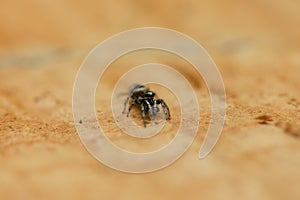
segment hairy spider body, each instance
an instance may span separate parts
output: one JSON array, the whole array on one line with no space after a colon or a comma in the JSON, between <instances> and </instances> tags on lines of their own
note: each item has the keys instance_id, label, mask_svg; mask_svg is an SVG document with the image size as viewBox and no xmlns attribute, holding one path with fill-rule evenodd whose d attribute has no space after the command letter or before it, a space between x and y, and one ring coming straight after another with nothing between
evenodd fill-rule
<instances>
[{"instance_id":1,"label":"hairy spider body","mask_svg":"<svg viewBox=\"0 0 300 200\"><path fill-rule=\"evenodd\" d=\"M146 127L146 114L147 112L149 116L152 121L156 115L159 111L158 105L161 105L162 108L164 113L165 117L166 120L170 120L170 113L169 109L167 105L163 99L155 99L156 94L153 92L149 90L149 88L139 84L133 84L129 89L129 94L124 103L123 115L125 113L127 102L128 104L129 99L131 100L129 108L127 113L127 117L128 117L133 106L136 105L140 106L144 127Z\"/></svg>"}]
</instances>

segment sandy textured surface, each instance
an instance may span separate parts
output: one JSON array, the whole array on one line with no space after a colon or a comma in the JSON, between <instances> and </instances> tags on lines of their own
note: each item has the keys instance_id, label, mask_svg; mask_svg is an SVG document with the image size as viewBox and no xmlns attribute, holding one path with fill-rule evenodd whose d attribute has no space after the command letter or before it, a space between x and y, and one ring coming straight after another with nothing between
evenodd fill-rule
<instances>
[{"instance_id":1,"label":"sandy textured surface","mask_svg":"<svg viewBox=\"0 0 300 200\"><path fill-rule=\"evenodd\" d=\"M47 1L10 1L2 0L0 10L0 194L1 199L186 199L260 199L300 199L300 193L300 78L300 18L298 1L255 1L243 2L232 0L222 3L215 1L165 1L159 4L154 4L149 1L133 1L121 3L114 2L110 3L95 1L89 3L65 1L58 3ZM172 139L179 123L179 110L177 102L163 89L156 89L171 105L174 116L162 133L149 141L138 141L123 134L116 128L109 108L102 103L109 102L111 90L118 79L130 66L155 61L169 65L177 69L191 82L203 110L197 137L190 149L179 160L169 167L154 173L136 175L117 172L96 161L83 147L75 130L71 108L72 88L78 68L87 54L97 43L118 32L142 26L160 26L174 29L190 35L206 48L218 66L223 78L226 89L228 105L226 123L219 141L211 154L205 160L198 160L197 154L202 143L209 120L210 101L206 88L190 66L174 56L145 52L140 52L114 63L108 71L99 88L101 95L97 95L97 114L109 138L118 145L133 151L146 151L155 149ZM140 117L136 109L132 115L138 124Z\"/></svg>"}]
</instances>

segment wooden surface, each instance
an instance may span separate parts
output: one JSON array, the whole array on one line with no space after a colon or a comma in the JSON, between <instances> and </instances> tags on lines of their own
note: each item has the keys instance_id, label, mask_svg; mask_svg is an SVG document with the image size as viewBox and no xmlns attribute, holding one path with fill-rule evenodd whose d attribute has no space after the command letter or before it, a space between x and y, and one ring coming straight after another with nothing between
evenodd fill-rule
<instances>
[{"instance_id":1,"label":"wooden surface","mask_svg":"<svg viewBox=\"0 0 300 200\"><path fill-rule=\"evenodd\" d=\"M300 199L300 91L300 26L299 1L250 1L246 2L232 0L224 2L214 1L164 1L160 3L153 3L149 1L107 2L92 1L88 3L65 1L60 2L26 1L10 1L2 0L0 10L0 194L1 199L183 199L255 199ZM211 154L205 160L198 160L197 155L209 122L210 101L205 86L198 83L199 77L195 77L191 67L171 56L160 55L159 59L153 60L175 67L185 75L195 89L203 112L197 137L190 149L179 160L169 167L154 173L138 175L117 172L96 161L85 149L79 139L74 127L71 106L72 89L77 70L87 54L95 45L108 37L121 31L142 26L158 26L175 29L191 36L205 47L217 64L223 77L226 89L228 106L225 126L219 141ZM101 89L102 95L97 97L97 113L100 120L104 123L110 139L119 145L137 151L143 151L155 148L163 144L173 137L173 128L164 132L148 143L135 141L125 136L114 127L110 111L107 107L101 107L101 103L107 102L114 84L122 73L119 66L133 66L154 59L142 53L138 53L127 59L113 64L102 82ZM176 127L179 122L175 115L174 119L167 123L168 127ZM139 120L139 111L133 111L134 120ZM173 106L177 102L170 102Z\"/></svg>"}]
</instances>

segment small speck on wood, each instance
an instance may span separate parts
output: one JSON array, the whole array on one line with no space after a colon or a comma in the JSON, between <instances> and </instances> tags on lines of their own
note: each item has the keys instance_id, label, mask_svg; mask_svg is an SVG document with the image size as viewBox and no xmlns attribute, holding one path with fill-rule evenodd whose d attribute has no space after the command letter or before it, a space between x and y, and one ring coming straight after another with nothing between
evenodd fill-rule
<instances>
[{"instance_id":1,"label":"small speck on wood","mask_svg":"<svg viewBox=\"0 0 300 200\"><path fill-rule=\"evenodd\" d=\"M270 124L268 123L273 121L273 120L271 116L267 115L262 115L257 117L254 119L258 120L258 123L261 124L265 125Z\"/></svg>"}]
</instances>

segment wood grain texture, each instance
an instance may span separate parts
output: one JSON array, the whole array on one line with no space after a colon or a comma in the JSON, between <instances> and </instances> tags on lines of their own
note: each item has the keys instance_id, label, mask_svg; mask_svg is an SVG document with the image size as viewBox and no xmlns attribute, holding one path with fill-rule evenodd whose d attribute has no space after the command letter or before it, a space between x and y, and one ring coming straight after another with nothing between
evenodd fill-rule
<instances>
[{"instance_id":1,"label":"wood grain texture","mask_svg":"<svg viewBox=\"0 0 300 200\"><path fill-rule=\"evenodd\" d=\"M300 199L300 171L300 76L300 18L298 1L254 1L244 2L232 0L224 2L214 1L173 1L169 0L158 3L143 1L118 2L92 1L90 3L65 1L59 2L44 2L32 0L24 2L2 0L0 10L0 199L177 199L249 199ZM170 65L179 70L191 83L195 89L203 112L197 137L190 149L177 161L169 167L154 173L138 175L117 172L99 163L84 149L75 130L72 114L72 89L77 70L88 52L95 45L107 37L124 30L141 26L160 26L174 29L187 34L194 38L206 48L218 66L223 77L227 95L227 112L226 123L220 139L212 153L205 160L198 160L197 155L209 123L210 103L206 88L196 75L191 67L173 56L161 54L155 61ZM172 138L180 119L175 118L166 124L170 127L152 141L140 143L125 136L116 128L109 108L101 106L109 101L112 88L120 76L131 66L154 60L141 52L113 64L101 82L101 95L97 95L97 114L111 140L123 147L138 151L145 151L164 144ZM139 111L133 111L134 119L139 119Z\"/></svg>"}]
</instances>

